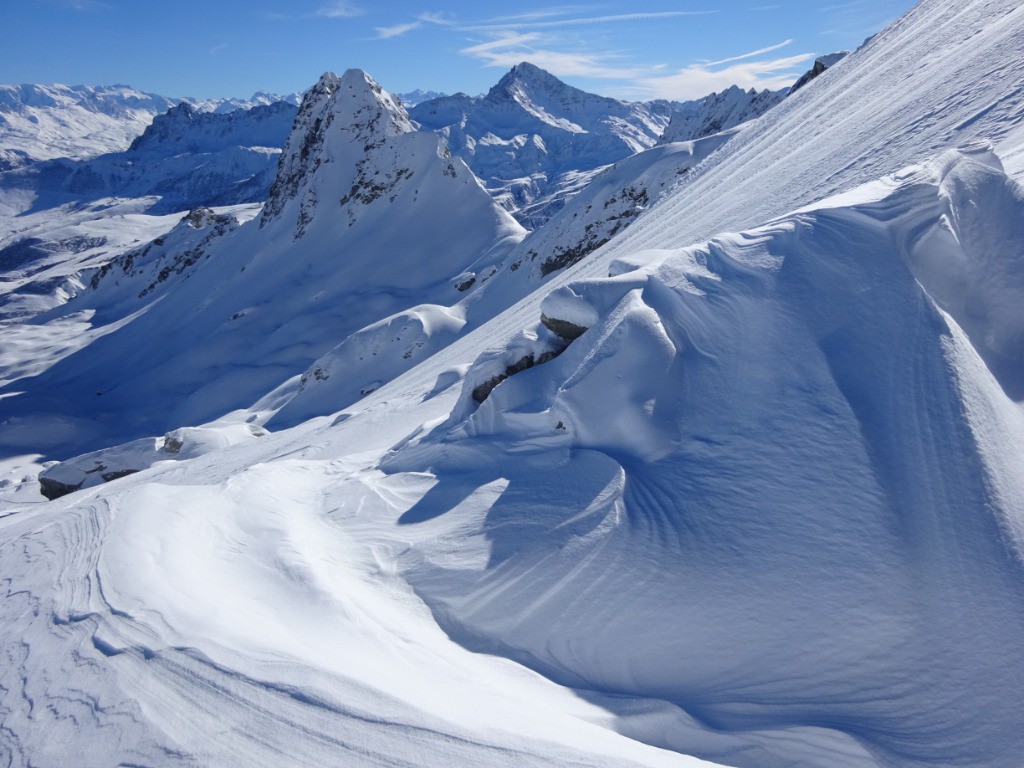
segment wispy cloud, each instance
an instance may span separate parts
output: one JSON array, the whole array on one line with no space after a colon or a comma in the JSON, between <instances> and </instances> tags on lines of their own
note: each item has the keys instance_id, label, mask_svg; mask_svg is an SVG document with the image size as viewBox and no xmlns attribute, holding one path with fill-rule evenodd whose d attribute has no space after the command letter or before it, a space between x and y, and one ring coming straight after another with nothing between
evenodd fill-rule
<instances>
[{"instance_id":1,"label":"wispy cloud","mask_svg":"<svg viewBox=\"0 0 1024 768\"><path fill-rule=\"evenodd\" d=\"M608 57L597 54L554 50L543 46L546 37L537 32L521 33L511 32L501 33L498 38L462 49L461 53L482 61L485 66L507 68L526 60L560 77L572 76L607 79L629 79L652 73L649 68L625 67L615 65L607 61Z\"/></svg>"},{"instance_id":2,"label":"wispy cloud","mask_svg":"<svg viewBox=\"0 0 1024 768\"><path fill-rule=\"evenodd\" d=\"M403 35L418 28L423 24L420 20L407 23L401 23L385 27L376 27L375 30L378 39L389 39L398 37Z\"/></svg>"},{"instance_id":3,"label":"wispy cloud","mask_svg":"<svg viewBox=\"0 0 1024 768\"><path fill-rule=\"evenodd\" d=\"M715 14L715 10L698 11L639 12L635 13L556 19L541 19L501 20L495 19L462 25L461 29L468 31L491 31L533 29L548 29L564 27L664 20L664 19Z\"/></svg>"},{"instance_id":4,"label":"wispy cloud","mask_svg":"<svg viewBox=\"0 0 1024 768\"><path fill-rule=\"evenodd\" d=\"M108 4L99 0L64 0L63 4L72 9L78 11L96 11L111 10L111 6Z\"/></svg>"},{"instance_id":5,"label":"wispy cloud","mask_svg":"<svg viewBox=\"0 0 1024 768\"><path fill-rule=\"evenodd\" d=\"M209 49L209 55L215 55L221 52L229 47L227 43L223 43L214 46Z\"/></svg>"},{"instance_id":6,"label":"wispy cloud","mask_svg":"<svg viewBox=\"0 0 1024 768\"><path fill-rule=\"evenodd\" d=\"M389 26L375 27L376 39L390 39L402 36L425 25L433 25L449 27L454 26L454 22L446 17L442 12L423 12L412 21L394 24Z\"/></svg>"},{"instance_id":7,"label":"wispy cloud","mask_svg":"<svg viewBox=\"0 0 1024 768\"><path fill-rule=\"evenodd\" d=\"M789 39L780 43L736 56L731 57L711 62L704 62L703 65L707 67L711 67L755 57L774 51L787 46L791 44L793 40Z\"/></svg>"},{"instance_id":8,"label":"wispy cloud","mask_svg":"<svg viewBox=\"0 0 1024 768\"><path fill-rule=\"evenodd\" d=\"M315 15L320 17L335 18L350 18L358 16L362 14L362 10L358 7L348 0L335 0L325 4L318 8Z\"/></svg>"},{"instance_id":9,"label":"wispy cloud","mask_svg":"<svg viewBox=\"0 0 1024 768\"><path fill-rule=\"evenodd\" d=\"M638 78L636 82L636 94L645 98L693 99L736 85L746 89L779 89L790 85L799 75L806 62L813 58L814 54L806 53L787 57L758 61L744 61L748 55L737 56L714 63L700 63L689 65L673 74L651 77ZM722 63L743 61L724 68L714 68ZM766 50L775 50L778 45ZM755 51L749 55L758 55Z\"/></svg>"}]
</instances>

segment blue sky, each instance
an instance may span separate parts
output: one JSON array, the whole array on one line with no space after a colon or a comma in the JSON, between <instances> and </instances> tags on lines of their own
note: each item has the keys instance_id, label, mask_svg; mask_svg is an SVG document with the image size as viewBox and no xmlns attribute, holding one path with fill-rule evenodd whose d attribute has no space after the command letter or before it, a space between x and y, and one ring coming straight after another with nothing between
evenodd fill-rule
<instances>
[{"instance_id":1,"label":"blue sky","mask_svg":"<svg viewBox=\"0 0 1024 768\"><path fill-rule=\"evenodd\" d=\"M476 94L485 91L514 63L527 59L582 89L624 98L695 98L736 83L744 87L782 87L807 68L814 55L854 47L912 6L912 0L700 0L550 4L525 0L504 4L448 0L205 0L0 0L4 32L0 49L0 83L51 82L98 84L124 83L169 96L247 96L259 89L283 93L305 90L325 70L365 69L388 89L399 93L417 88Z\"/></svg>"}]
</instances>

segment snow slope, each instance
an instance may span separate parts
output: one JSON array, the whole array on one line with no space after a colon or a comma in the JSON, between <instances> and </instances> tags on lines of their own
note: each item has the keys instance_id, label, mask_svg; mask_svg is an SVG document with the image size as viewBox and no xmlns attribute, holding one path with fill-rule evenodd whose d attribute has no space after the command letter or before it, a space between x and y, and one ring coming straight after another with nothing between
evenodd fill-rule
<instances>
[{"instance_id":1,"label":"snow slope","mask_svg":"<svg viewBox=\"0 0 1024 768\"><path fill-rule=\"evenodd\" d=\"M1024 474L1019 470L1024 420L1004 392L1024 395L1023 188L1007 179L991 156L954 154L755 230L612 265L613 278L573 281L547 296L540 308L549 328L587 329L553 360L510 376L479 403L479 386L527 354L557 351L566 343L541 325L497 355L483 355L467 373L459 401L446 422L384 460L385 472L429 472L438 482L402 518L410 525L448 514L472 528L460 543L444 542L440 558L429 546L408 556L411 581L452 635L475 647L519 659L559 681L608 693L663 698L722 731L823 726L855 737L881 765L1015 765L1024 753L1024 736L1016 726L1024 699ZM652 742L723 761L729 757L667 734ZM499 498L447 507L500 478L508 484ZM762 765L785 758L767 746L747 764ZM476 536L489 541L489 558L479 560ZM589 488L573 504L567 481Z\"/></svg>"},{"instance_id":2,"label":"snow slope","mask_svg":"<svg viewBox=\"0 0 1024 768\"><path fill-rule=\"evenodd\" d=\"M735 130L700 140L657 146L628 158L597 175L585 189L572 198L548 224L530 234L508 251L501 262L485 262L454 278L459 300L451 306L418 305L365 327L322 356L306 370L293 397L268 422L274 428L289 426L345 408L493 317L530 292L551 275L583 259L629 225L673 187L678 180L734 136Z\"/></svg>"},{"instance_id":3,"label":"snow slope","mask_svg":"<svg viewBox=\"0 0 1024 768\"><path fill-rule=\"evenodd\" d=\"M163 464L44 505L10 507L0 522L6 596L0 603L4 721L0 737L13 762L244 764L686 765L690 753L732 766L1019 766L1021 761L1022 536L1024 429L1015 388L1022 361L1019 282L1024 198L1020 185L1024 9L1007 0L926 0L834 69L737 133L609 242L494 318L341 413L171 465ZM221 318L270 274L286 298L273 306L277 321L298 317L294 276L315 268L303 250L329 240L364 268L337 197L366 172L340 161L347 145L322 127L332 111L309 107L288 152L333 160L331 177L292 161L266 217L224 236L241 250L284 240L271 269L232 295L205 290L215 312L189 302L239 264L212 258L140 317L164 315L162 327L134 320L92 345L97 368L183 317L192 338L217 337ZM339 104L348 83L388 138L368 152L381 176L391 167L376 150L405 139L403 115L347 77L322 81L309 104ZM52 379L48 372L0 400L32 415ZM356 228L390 197L375 184L356 184ZM375 319L443 300L416 286ZM317 333L319 316L307 327L290 320L291 344ZM203 340L196 353L218 359L228 348ZM270 321L235 343L273 337ZM197 365L192 383L219 378ZM269 398L241 420L274 410Z\"/></svg>"}]
</instances>

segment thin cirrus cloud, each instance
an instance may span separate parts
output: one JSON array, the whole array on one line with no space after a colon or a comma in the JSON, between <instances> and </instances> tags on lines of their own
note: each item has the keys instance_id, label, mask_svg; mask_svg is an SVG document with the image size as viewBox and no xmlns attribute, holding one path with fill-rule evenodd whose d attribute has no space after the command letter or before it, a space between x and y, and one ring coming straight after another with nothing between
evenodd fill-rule
<instances>
[{"instance_id":1,"label":"thin cirrus cloud","mask_svg":"<svg viewBox=\"0 0 1024 768\"><path fill-rule=\"evenodd\" d=\"M393 39L404 35L423 26L425 24L431 24L441 26L453 26L453 22L449 21L442 13L425 12L418 15L414 21L403 23L399 23L389 26L375 27L376 39Z\"/></svg>"},{"instance_id":2,"label":"thin cirrus cloud","mask_svg":"<svg viewBox=\"0 0 1024 768\"><path fill-rule=\"evenodd\" d=\"M357 6L347 0L333 0L333 2L326 3L318 8L315 14L316 16L330 18L352 18L362 14L362 10Z\"/></svg>"},{"instance_id":3,"label":"thin cirrus cloud","mask_svg":"<svg viewBox=\"0 0 1024 768\"><path fill-rule=\"evenodd\" d=\"M407 22L374 28L378 39L398 38L426 25L434 25L484 40L461 48L459 53L477 60L485 67L508 68L526 60L560 77L577 77L620 81L619 96L632 98L694 99L736 84L744 88L778 89L790 85L802 71L802 65L814 56L810 52L781 57L768 55L792 44L790 40L714 61L700 61L670 72L663 64L634 64L622 53L567 46L562 30L573 27L655 22L673 18L706 15L716 11L686 11L642 12L594 16L583 15L579 6L562 6L537 11L496 17L470 22L461 22L437 13L424 13Z\"/></svg>"},{"instance_id":4,"label":"thin cirrus cloud","mask_svg":"<svg viewBox=\"0 0 1024 768\"><path fill-rule=\"evenodd\" d=\"M598 55L554 50L538 46L546 39L541 34L508 32L493 40L464 48L459 52L479 60L489 67L507 68L526 60L558 76L574 76L607 79L632 79L651 72L649 68L615 66Z\"/></svg>"},{"instance_id":5,"label":"thin cirrus cloud","mask_svg":"<svg viewBox=\"0 0 1024 768\"><path fill-rule=\"evenodd\" d=\"M711 15L719 12L712 10L703 11L682 11L648 12L556 19L527 19L506 21L492 20L467 24L459 27L466 31L494 31L528 29L552 29L562 27L622 23L642 21L652 21L691 16Z\"/></svg>"},{"instance_id":6,"label":"thin cirrus cloud","mask_svg":"<svg viewBox=\"0 0 1024 768\"><path fill-rule=\"evenodd\" d=\"M422 21L415 21L413 22L396 24L391 26L374 28L378 39L389 39L399 37L422 26Z\"/></svg>"},{"instance_id":7,"label":"thin cirrus cloud","mask_svg":"<svg viewBox=\"0 0 1024 768\"><path fill-rule=\"evenodd\" d=\"M808 53L765 60L747 60L766 52L780 48L789 42L722 60L718 62L692 64L679 70L672 74L638 78L634 86L634 93L645 98L693 99L737 85L745 89L751 88L777 90L792 84L802 68L815 55ZM720 67L724 63L731 63L726 67Z\"/></svg>"}]
</instances>

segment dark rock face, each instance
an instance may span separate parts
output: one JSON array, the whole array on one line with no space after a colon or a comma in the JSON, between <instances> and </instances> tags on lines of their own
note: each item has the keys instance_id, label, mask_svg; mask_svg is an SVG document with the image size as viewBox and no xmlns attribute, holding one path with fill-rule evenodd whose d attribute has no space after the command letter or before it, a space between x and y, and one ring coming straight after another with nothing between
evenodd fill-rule
<instances>
[{"instance_id":1,"label":"dark rock face","mask_svg":"<svg viewBox=\"0 0 1024 768\"><path fill-rule=\"evenodd\" d=\"M150 269L154 270L151 281L139 292L138 297L144 298L173 275L181 275L204 258L209 258L208 246L216 239L237 228L238 223L232 216L217 214L208 208L200 207L192 210L182 218L178 226L164 237L159 238L144 246L132 250L110 261L92 275L89 285L94 291L109 277L116 275L132 277ZM182 230L207 230L200 241L186 248L181 245ZM155 264L162 264L157 271Z\"/></svg>"},{"instance_id":2,"label":"dark rock face","mask_svg":"<svg viewBox=\"0 0 1024 768\"><path fill-rule=\"evenodd\" d=\"M816 59L812 68L802 75L790 89L789 94L792 94L815 79L836 63L847 55L847 52L839 52L823 56Z\"/></svg>"},{"instance_id":3,"label":"dark rock face","mask_svg":"<svg viewBox=\"0 0 1024 768\"><path fill-rule=\"evenodd\" d=\"M587 328L567 321L549 317L542 313L541 318L541 323L548 329L567 342L571 342L578 338L589 329Z\"/></svg>"},{"instance_id":4,"label":"dark rock face","mask_svg":"<svg viewBox=\"0 0 1024 768\"><path fill-rule=\"evenodd\" d=\"M560 245L541 263L540 270L542 276L574 265L605 244L619 232L630 224L650 203L648 191L643 185L631 185L606 200L603 207L609 212L605 218L588 223L585 227L583 237L574 244L564 246Z\"/></svg>"},{"instance_id":5,"label":"dark rock face","mask_svg":"<svg viewBox=\"0 0 1024 768\"><path fill-rule=\"evenodd\" d=\"M393 189L413 175L410 168L396 168L382 173L372 158L374 151L384 147L390 138L415 130L404 109L369 76L359 70L349 70L340 78L332 73L325 73L317 84L305 95L279 163L278 171L260 221L261 228L282 214L292 200L299 201L294 239L302 238L321 201L315 178L321 166L337 162L336 173L347 173L347 166L354 161L355 171L351 187L338 199L342 207L348 207L349 223L354 223L353 205L367 205L385 195L394 201Z\"/></svg>"},{"instance_id":6,"label":"dark rock face","mask_svg":"<svg viewBox=\"0 0 1024 768\"><path fill-rule=\"evenodd\" d=\"M41 494L49 500L53 500L69 494L80 489L82 483L75 485L66 484L48 477L40 476L39 479Z\"/></svg>"},{"instance_id":7,"label":"dark rock face","mask_svg":"<svg viewBox=\"0 0 1024 768\"><path fill-rule=\"evenodd\" d=\"M527 355L506 368L504 373L495 376L474 388L472 394L473 400L479 404L484 402L496 386L506 379L516 374L547 362L559 356L565 349L567 345L556 350L545 352L536 357L531 354Z\"/></svg>"}]
</instances>

